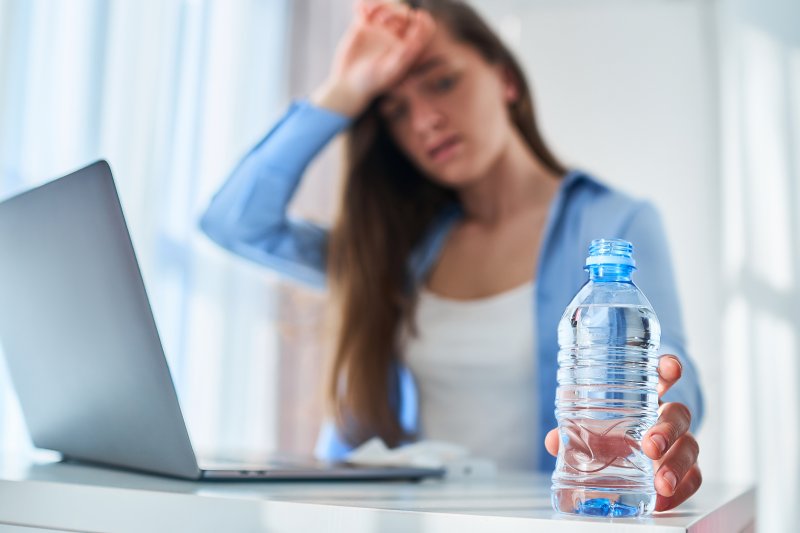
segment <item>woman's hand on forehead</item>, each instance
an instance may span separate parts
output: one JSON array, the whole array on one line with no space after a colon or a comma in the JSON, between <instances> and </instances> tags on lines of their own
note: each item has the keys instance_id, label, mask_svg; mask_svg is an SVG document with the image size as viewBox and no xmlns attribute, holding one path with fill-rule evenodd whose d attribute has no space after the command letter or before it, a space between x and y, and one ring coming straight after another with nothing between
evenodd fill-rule
<instances>
[{"instance_id":1,"label":"woman's hand on forehead","mask_svg":"<svg viewBox=\"0 0 800 533\"><path fill-rule=\"evenodd\" d=\"M405 34L413 15L412 9L408 5L395 2L385 1L377 1L361 0L356 4L359 15L363 18L364 22L376 25L384 28L394 33L397 37L402 38Z\"/></svg>"},{"instance_id":2,"label":"woman's hand on forehead","mask_svg":"<svg viewBox=\"0 0 800 533\"><path fill-rule=\"evenodd\" d=\"M389 78L394 82L399 81L420 55L431 38L435 30L435 23L428 11L412 9L406 4L390 1L375 1L361 0L363 21L367 25L391 34L397 39L390 50L385 54L382 63ZM385 85L383 89L389 88Z\"/></svg>"},{"instance_id":3,"label":"woman's hand on forehead","mask_svg":"<svg viewBox=\"0 0 800 533\"><path fill-rule=\"evenodd\" d=\"M311 97L315 103L350 116L355 116L361 113L374 98L399 81L418 57L435 32L435 23L430 13L393 2L369 2L361 0L355 4L355 18L340 42L327 80Z\"/></svg>"}]
</instances>

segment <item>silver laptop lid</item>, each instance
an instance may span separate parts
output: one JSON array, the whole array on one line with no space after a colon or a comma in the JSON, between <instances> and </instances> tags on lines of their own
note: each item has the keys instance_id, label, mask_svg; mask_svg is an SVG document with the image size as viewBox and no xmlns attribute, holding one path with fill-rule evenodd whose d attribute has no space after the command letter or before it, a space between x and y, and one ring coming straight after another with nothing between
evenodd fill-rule
<instances>
[{"instance_id":1,"label":"silver laptop lid","mask_svg":"<svg viewBox=\"0 0 800 533\"><path fill-rule=\"evenodd\" d=\"M104 160L90 166L0 203L0 340L32 439L37 447L58 450L68 457L195 479L200 474L162 348L109 167Z\"/></svg>"}]
</instances>

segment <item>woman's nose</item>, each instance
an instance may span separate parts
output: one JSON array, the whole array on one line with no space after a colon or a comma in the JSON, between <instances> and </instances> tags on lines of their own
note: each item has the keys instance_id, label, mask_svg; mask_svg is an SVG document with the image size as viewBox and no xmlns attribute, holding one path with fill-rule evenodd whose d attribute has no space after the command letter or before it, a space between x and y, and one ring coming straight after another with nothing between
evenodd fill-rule
<instances>
[{"instance_id":1,"label":"woman's nose","mask_svg":"<svg viewBox=\"0 0 800 533\"><path fill-rule=\"evenodd\" d=\"M423 99L421 99L413 103L411 111L412 113L411 121L413 130L417 133L423 134L431 130L441 126L444 122L444 115L433 105Z\"/></svg>"}]
</instances>

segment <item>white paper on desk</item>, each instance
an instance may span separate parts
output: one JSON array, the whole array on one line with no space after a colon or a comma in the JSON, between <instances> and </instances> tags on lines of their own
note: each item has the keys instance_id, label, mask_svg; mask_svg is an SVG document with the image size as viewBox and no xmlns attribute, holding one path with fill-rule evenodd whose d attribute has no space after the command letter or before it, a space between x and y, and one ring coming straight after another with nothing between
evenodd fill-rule
<instances>
[{"instance_id":1,"label":"white paper on desk","mask_svg":"<svg viewBox=\"0 0 800 533\"><path fill-rule=\"evenodd\" d=\"M470 457L467 449L457 444L431 440L424 440L395 448L390 450L380 438L374 437L351 452L346 459L348 463L371 466L409 466L429 468L445 468L447 477L491 477L495 475L496 468L493 462L485 459Z\"/></svg>"}]
</instances>

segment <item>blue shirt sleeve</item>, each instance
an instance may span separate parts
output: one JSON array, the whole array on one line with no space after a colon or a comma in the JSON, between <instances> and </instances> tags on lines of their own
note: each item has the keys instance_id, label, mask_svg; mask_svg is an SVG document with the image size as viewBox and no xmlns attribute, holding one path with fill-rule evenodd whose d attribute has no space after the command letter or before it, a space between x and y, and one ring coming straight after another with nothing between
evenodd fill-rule
<instances>
[{"instance_id":1,"label":"blue shirt sleeve","mask_svg":"<svg viewBox=\"0 0 800 533\"><path fill-rule=\"evenodd\" d=\"M271 130L241 161L221 188L212 199L200 221L200 227L212 240L231 252L266 266L290 278L321 288L325 286L328 229L307 221L293 219L287 215L287 208L307 166L329 141L349 124L350 118L315 106L304 99L292 104L286 113Z\"/></svg>"},{"instance_id":2,"label":"blue shirt sleeve","mask_svg":"<svg viewBox=\"0 0 800 533\"><path fill-rule=\"evenodd\" d=\"M399 402L395 407L398 418L403 429L410 434L415 434L418 429L418 395L415 381L409 369L404 365L399 364L391 371L396 372L399 389ZM328 417L323 422L318 435L314 453L318 459L330 462L343 461L354 448L345 438L333 419ZM409 442L401 442L402 445Z\"/></svg>"},{"instance_id":3,"label":"blue shirt sleeve","mask_svg":"<svg viewBox=\"0 0 800 533\"><path fill-rule=\"evenodd\" d=\"M325 418L322 423L315 448L314 455L319 460L330 462L334 462L343 461L352 450L352 446L348 444L341 434L332 418Z\"/></svg>"},{"instance_id":4,"label":"blue shirt sleeve","mask_svg":"<svg viewBox=\"0 0 800 533\"><path fill-rule=\"evenodd\" d=\"M628 221L622 237L634 244L634 256L639 268L634 274L634 281L644 293L653 306L660 323L662 332L660 354L672 354L678 357L682 365L682 376L663 397L664 402L680 402L687 406L691 414L691 431L696 432L703 418L703 399L697 371L686 350L686 342L671 260L665 232L659 214L653 205L648 202L642 202Z\"/></svg>"}]
</instances>

